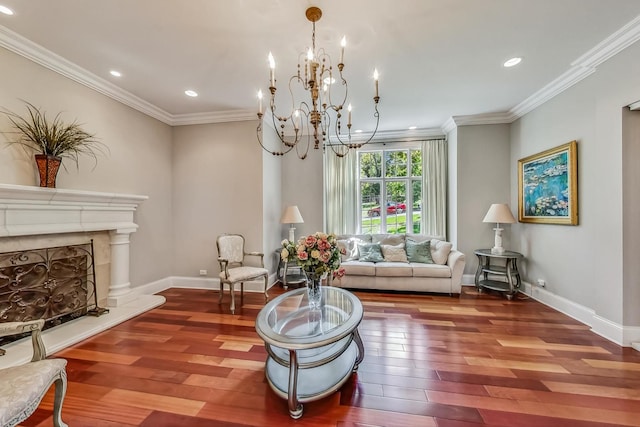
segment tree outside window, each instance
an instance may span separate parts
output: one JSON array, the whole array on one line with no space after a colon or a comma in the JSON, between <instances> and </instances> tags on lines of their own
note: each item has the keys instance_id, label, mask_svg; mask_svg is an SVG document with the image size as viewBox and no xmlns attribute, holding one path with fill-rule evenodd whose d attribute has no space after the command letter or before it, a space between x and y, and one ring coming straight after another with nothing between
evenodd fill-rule
<instances>
[{"instance_id":1,"label":"tree outside window","mask_svg":"<svg viewBox=\"0 0 640 427\"><path fill-rule=\"evenodd\" d=\"M422 151L418 149L390 149L388 150L376 150L359 152L358 164L359 174L360 231L365 234L382 233L393 233L420 232L422 208Z\"/></svg>"}]
</instances>

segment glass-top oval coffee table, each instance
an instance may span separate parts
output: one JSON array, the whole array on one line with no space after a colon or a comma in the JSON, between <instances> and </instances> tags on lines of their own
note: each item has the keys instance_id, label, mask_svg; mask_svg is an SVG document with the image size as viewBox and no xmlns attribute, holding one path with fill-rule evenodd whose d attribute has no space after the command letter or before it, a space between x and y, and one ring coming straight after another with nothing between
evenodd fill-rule
<instances>
[{"instance_id":1,"label":"glass-top oval coffee table","mask_svg":"<svg viewBox=\"0 0 640 427\"><path fill-rule=\"evenodd\" d=\"M361 302L354 294L341 288L329 287L322 287L322 300L320 309L309 309L306 288L297 289L281 295L268 303L259 313L256 320L256 331L264 341L268 355L265 365L265 373L268 383L277 395L288 400L289 411L292 418L301 418L303 411L302 403L320 399L338 390L357 369L364 356L364 347L357 328L363 317L363 308Z\"/></svg>"}]
</instances>

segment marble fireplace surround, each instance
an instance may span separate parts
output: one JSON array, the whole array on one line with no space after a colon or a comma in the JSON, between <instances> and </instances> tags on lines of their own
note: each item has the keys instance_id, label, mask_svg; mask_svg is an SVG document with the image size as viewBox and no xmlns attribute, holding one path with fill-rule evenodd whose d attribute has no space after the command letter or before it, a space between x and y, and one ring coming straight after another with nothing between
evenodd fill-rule
<instances>
[{"instance_id":1,"label":"marble fireplace surround","mask_svg":"<svg viewBox=\"0 0 640 427\"><path fill-rule=\"evenodd\" d=\"M79 238L86 240L92 235L108 235L104 249L96 248L96 252L106 253L105 267L109 269L103 276L108 277L108 292L105 285L102 296L97 288L99 304L108 308L110 312L99 317L86 316L45 331L43 337L48 353L56 352L164 303L164 297L157 295L148 295L132 292L129 280L130 258L129 254L130 236L139 227L134 221L134 214L139 204L146 200L148 196L63 189L56 189L4 184L0 184L0 252L35 248L23 247L34 241L52 241L57 243L50 245L72 244ZM31 357L31 344L29 338L4 346L8 353L0 358L0 368L27 362Z\"/></svg>"}]
</instances>

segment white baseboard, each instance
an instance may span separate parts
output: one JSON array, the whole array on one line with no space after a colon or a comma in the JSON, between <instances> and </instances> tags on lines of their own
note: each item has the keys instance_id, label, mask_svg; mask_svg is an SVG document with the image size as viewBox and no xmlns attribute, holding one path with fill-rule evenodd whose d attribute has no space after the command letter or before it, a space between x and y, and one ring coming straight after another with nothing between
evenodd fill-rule
<instances>
[{"instance_id":1,"label":"white baseboard","mask_svg":"<svg viewBox=\"0 0 640 427\"><path fill-rule=\"evenodd\" d=\"M589 326L593 332L619 345L626 347L633 347L640 352L640 327L632 326L625 326L605 318L596 314L594 310L557 295L545 289L527 282L523 282L520 289L521 292L540 302ZM475 279L475 275L471 274L464 274L462 281L462 286L470 286L474 285Z\"/></svg>"},{"instance_id":2,"label":"white baseboard","mask_svg":"<svg viewBox=\"0 0 640 427\"><path fill-rule=\"evenodd\" d=\"M538 286L534 286L524 281L521 291L536 300L577 320L591 327L593 332L619 345L626 347L632 347L640 351L640 327L630 326L625 326L605 318L596 314L594 310L557 295Z\"/></svg>"},{"instance_id":3,"label":"white baseboard","mask_svg":"<svg viewBox=\"0 0 640 427\"><path fill-rule=\"evenodd\" d=\"M463 286L468 285L475 285L475 274L463 274L462 279L462 283L461 283Z\"/></svg>"},{"instance_id":4,"label":"white baseboard","mask_svg":"<svg viewBox=\"0 0 640 427\"><path fill-rule=\"evenodd\" d=\"M217 278L179 276L171 276L138 287L132 288L132 292L137 295L154 294L161 292L172 287L179 288L204 289L219 290L221 281ZM247 292L253 292L262 293L264 289L262 280L246 281L243 289ZM276 281L275 273L269 277L268 284L268 288L272 287Z\"/></svg>"}]
</instances>

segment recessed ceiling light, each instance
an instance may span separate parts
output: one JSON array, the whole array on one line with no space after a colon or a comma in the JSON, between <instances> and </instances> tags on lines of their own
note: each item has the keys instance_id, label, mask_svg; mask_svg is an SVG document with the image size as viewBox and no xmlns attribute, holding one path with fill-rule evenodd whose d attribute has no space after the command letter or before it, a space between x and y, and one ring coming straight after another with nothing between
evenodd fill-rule
<instances>
[{"instance_id":1,"label":"recessed ceiling light","mask_svg":"<svg viewBox=\"0 0 640 427\"><path fill-rule=\"evenodd\" d=\"M0 13L2 13L8 15L13 15L14 13L12 10L5 6L1 5L0 6Z\"/></svg>"},{"instance_id":2,"label":"recessed ceiling light","mask_svg":"<svg viewBox=\"0 0 640 427\"><path fill-rule=\"evenodd\" d=\"M411 126L407 129L411 130L415 130L417 127L418 126Z\"/></svg>"},{"instance_id":3,"label":"recessed ceiling light","mask_svg":"<svg viewBox=\"0 0 640 427\"><path fill-rule=\"evenodd\" d=\"M504 62L503 66L506 67L512 67L519 64L522 60L522 58L520 57L514 57Z\"/></svg>"},{"instance_id":4,"label":"recessed ceiling light","mask_svg":"<svg viewBox=\"0 0 640 427\"><path fill-rule=\"evenodd\" d=\"M184 93L188 96L193 97L197 97L198 95L198 93L192 90L186 90Z\"/></svg>"},{"instance_id":5,"label":"recessed ceiling light","mask_svg":"<svg viewBox=\"0 0 640 427\"><path fill-rule=\"evenodd\" d=\"M112 76L117 77L121 77L122 75L119 71L113 70L111 70L110 73Z\"/></svg>"},{"instance_id":6,"label":"recessed ceiling light","mask_svg":"<svg viewBox=\"0 0 640 427\"><path fill-rule=\"evenodd\" d=\"M336 80L332 77L327 77L325 78L324 78L323 82L328 85L334 84Z\"/></svg>"},{"instance_id":7,"label":"recessed ceiling light","mask_svg":"<svg viewBox=\"0 0 640 427\"><path fill-rule=\"evenodd\" d=\"M354 133L361 133L364 131L360 129L358 129L354 131L356 132Z\"/></svg>"}]
</instances>

